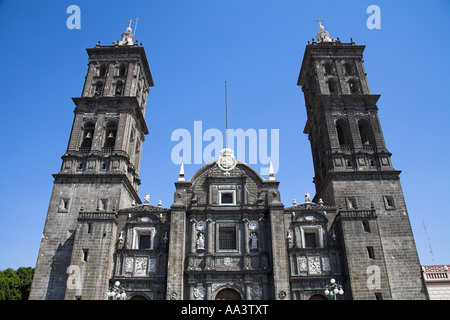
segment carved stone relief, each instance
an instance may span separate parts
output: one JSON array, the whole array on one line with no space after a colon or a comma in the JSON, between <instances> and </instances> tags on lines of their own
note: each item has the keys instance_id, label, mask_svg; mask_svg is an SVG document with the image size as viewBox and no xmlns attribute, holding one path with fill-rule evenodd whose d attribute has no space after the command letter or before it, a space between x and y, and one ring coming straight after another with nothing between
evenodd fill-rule
<instances>
[{"instance_id":1,"label":"carved stone relief","mask_svg":"<svg viewBox=\"0 0 450 320\"><path fill-rule=\"evenodd\" d=\"M203 284L202 283L198 283L196 287L193 288L193 294L195 299L198 300L203 300L205 296L206 290L203 286Z\"/></svg>"}]
</instances>

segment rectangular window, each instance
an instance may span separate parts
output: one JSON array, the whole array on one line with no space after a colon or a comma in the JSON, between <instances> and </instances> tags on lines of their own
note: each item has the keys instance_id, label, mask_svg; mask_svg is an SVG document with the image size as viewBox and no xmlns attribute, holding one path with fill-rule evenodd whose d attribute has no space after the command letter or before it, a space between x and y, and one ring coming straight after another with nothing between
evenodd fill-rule
<instances>
[{"instance_id":1,"label":"rectangular window","mask_svg":"<svg viewBox=\"0 0 450 320\"><path fill-rule=\"evenodd\" d=\"M234 190L220 190L218 191L219 197L219 205L235 205L236 203L236 191Z\"/></svg>"},{"instance_id":2,"label":"rectangular window","mask_svg":"<svg viewBox=\"0 0 450 320\"><path fill-rule=\"evenodd\" d=\"M233 204L233 194L231 193L221 193L221 204Z\"/></svg>"},{"instance_id":3,"label":"rectangular window","mask_svg":"<svg viewBox=\"0 0 450 320\"><path fill-rule=\"evenodd\" d=\"M131 246L132 249L151 250L153 250L154 246L155 228L153 227L137 227L133 228L133 238Z\"/></svg>"},{"instance_id":4,"label":"rectangular window","mask_svg":"<svg viewBox=\"0 0 450 320\"><path fill-rule=\"evenodd\" d=\"M59 209L58 207L58 212L68 212L69 206L69 199L67 198L61 198L60 200Z\"/></svg>"},{"instance_id":5,"label":"rectangular window","mask_svg":"<svg viewBox=\"0 0 450 320\"><path fill-rule=\"evenodd\" d=\"M375 249L371 246L368 246L367 249L368 255L370 259L375 259L374 250Z\"/></svg>"},{"instance_id":6,"label":"rectangular window","mask_svg":"<svg viewBox=\"0 0 450 320\"><path fill-rule=\"evenodd\" d=\"M356 209L358 208L357 204L356 199L355 197L346 197L347 210L348 209Z\"/></svg>"},{"instance_id":7,"label":"rectangular window","mask_svg":"<svg viewBox=\"0 0 450 320\"><path fill-rule=\"evenodd\" d=\"M83 261L86 262L88 261L88 257L89 249L82 249L83 253Z\"/></svg>"},{"instance_id":8,"label":"rectangular window","mask_svg":"<svg viewBox=\"0 0 450 320\"><path fill-rule=\"evenodd\" d=\"M237 238L236 227L232 226L230 227L226 226L228 227L219 227L219 250L236 250L237 248Z\"/></svg>"},{"instance_id":9,"label":"rectangular window","mask_svg":"<svg viewBox=\"0 0 450 320\"><path fill-rule=\"evenodd\" d=\"M383 300L383 298L381 293L375 293L375 296L376 300Z\"/></svg>"},{"instance_id":10,"label":"rectangular window","mask_svg":"<svg viewBox=\"0 0 450 320\"><path fill-rule=\"evenodd\" d=\"M304 234L305 240L305 248L316 248L316 233L314 232L307 232Z\"/></svg>"},{"instance_id":11,"label":"rectangular window","mask_svg":"<svg viewBox=\"0 0 450 320\"><path fill-rule=\"evenodd\" d=\"M385 204L385 208L388 210L395 209L395 204L393 196L383 196L383 199Z\"/></svg>"},{"instance_id":12,"label":"rectangular window","mask_svg":"<svg viewBox=\"0 0 450 320\"><path fill-rule=\"evenodd\" d=\"M99 199L98 201L98 205L97 209L100 211L106 211L107 209L108 203L108 199Z\"/></svg>"},{"instance_id":13,"label":"rectangular window","mask_svg":"<svg viewBox=\"0 0 450 320\"><path fill-rule=\"evenodd\" d=\"M139 249L151 249L151 239L150 235L141 235L143 234L139 235Z\"/></svg>"},{"instance_id":14,"label":"rectangular window","mask_svg":"<svg viewBox=\"0 0 450 320\"><path fill-rule=\"evenodd\" d=\"M370 233L370 225L368 220L362 220L362 223L364 232L366 232Z\"/></svg>"}]
</instances>

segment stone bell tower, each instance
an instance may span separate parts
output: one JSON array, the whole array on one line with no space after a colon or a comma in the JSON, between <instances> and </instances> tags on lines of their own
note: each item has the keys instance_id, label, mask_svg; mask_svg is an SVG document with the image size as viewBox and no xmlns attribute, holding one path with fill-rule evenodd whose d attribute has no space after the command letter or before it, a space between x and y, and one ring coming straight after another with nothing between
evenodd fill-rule
<instances>
[{"instance_id":1,"label":"stone bell tower","mask_svg":"<svg viewBox=\"0 0 450 320\"><path fill-rule=\"evenodd\" d=\"M62 158L62 166L60 172L53 175L55 180L43 233L30 295L30 299L105 299L112 268L112 254L117 235L117 213L119 209L141 202L138 196L140 160L144 136L149 133L144 119L149 88L154 86L144 48L135 41L131 27L128 27L119 41L114 41L112 45L100 45L100 40L95 47L86 49L89 56L88 70L81 97L72 98L75 104L74 119L67 149ZM93 285L98 289L92 290Z\"/></svg>"},{"instance_id":2,"label":"stone bell tower","mask_svg":"<svg viewBox=\"0 0 450 320\"><path fill-rule=\"evenodd\" d=\"M387 149L379 120L377 102L380 95L371 93L363 62L363 53L365 46L356 44L352 39L350 43L343 43L338 39L332 39L319 21L319 30L314 41L306 46L297 85L301 86L304 94L307 116L307 120L304 130L310 140L315 173L314 180L316 192L313 202L323 199L324 204L339 208L338 220L341 227L341 240L345 250L350 287L353 299L371 299L375 298L394 299L420 299L424 298L419 262L400 181L400 171L394 169L391 160L391 154ZM370 276L374 276L374 285L366 284Z\"/></svg>"}]
</instances>

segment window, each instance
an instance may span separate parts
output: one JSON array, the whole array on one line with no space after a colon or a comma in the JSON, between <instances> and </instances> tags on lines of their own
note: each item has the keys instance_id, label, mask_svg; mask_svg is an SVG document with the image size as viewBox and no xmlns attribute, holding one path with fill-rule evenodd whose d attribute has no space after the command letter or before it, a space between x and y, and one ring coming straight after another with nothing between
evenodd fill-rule
<instances>
[{"instance_id":1,"label":"window","mask_svg":"<svg viewBox=\"0 0 450 320\"><path fill-rule=\"evenodd\" d=\"M361 140L361 143L365 146L373 145L372 139L373 140L371 127L368 121L363 119L358 122L358 127Z\"/></svg>"},{"instance_id":2,"label":"window","mask_svg":"<svg viewBox=\"0 0 450 320\"><path fill-rule=\"evenodd\" d=\"M336 121L336 130L338 138L338 141L342 150L342 148L346 148L350 149L351 147L351 140L350 131L348 127L347 121L343 119L340 119ZM347 150L345 151L349 151L351 150Z\"/></svg>"},{"instance_id":3,"label":"window","mask_svg":"<svg viewBox=\"0 0 450 320\"><path fill-rule=\"evenodd\" d=\"M126 65L120 65L119 70L119 76L125 76L126 74L127 69Z\"/></svg>"},{"instance_id":4,"label":"window","mask_svg":"<svg viewBox=\"0 0 450 320\"><path fill-rule=\"evenodd\" d=\"M123 89L124 85L123 81L117 81L116 83L115 96L122 96L123 92Z\"/></svg>"},{"instance_id":5,"label":"window","mask_svg":"<svg viewBox=\"0 0 450 320\"><path fill-rule=\"evenodd\" d=\"M139 249L151 249L151 240L150 235L139 235Z\"/></svg>"},{"instance_id":6,"label":"window","mask_svg":"<svg viewBox=\"0 0 450 320\"><path fill-rule=\"evenodd\" d=\"M324 66L325 70L325 74L332 74L333 68L332 69L332 64L330 62L326 62Z\"/></svg>"},{"instance_id":7,"label":"window","mask_svg":"<svg viewBox=\"0 0 450 320\"><path fill-rule=\"evenodd\" d=\"M366 247L367 249L369 259L375 259L374 250L375 249L371 246Z\"/></svg>"},{"instance_id":8,"label":"window","mask_svg":"<svg viewBox=\"0 0 450 320\"><path fill-rule=\"evenodd\" d=\"M386 200L387 198L387 203L389 207L395 207L394 202L392 197L387 197Z\"/></svg>"},{"instance_id":9,"label":"window","mask_svg":"<svg viewBox=\"0 0 450 320\"><path fill-rule=\"evenodd\" d=\"M219 190L219 204L222 205L234 205L236 204L235 195L235 190Z\"/></svg>"},{"instance_id":10,"label":"window","mask_svg":"<svg viewBox=\"0 0 450 320\"><path fill-rule=\"evenodd\" d=\"M383 199L385 204L385 208L388 210L392 210L396 208L393 196L383 196Z\"/></svg>"},{"instance_id":11,"label":"window","mask_svg":"<svg viewBox=\"0 0 450 320\"><path fill-rule=\"evenodd\" d=\"M359 91L357 81L355 79L351 79L350 81L349 79L349 86L351 94L357 94Z\"/></svg>"},{"instance_id":12,"label":"window","mask_svg":"<svg viewBox=\"0 0 450 320\"><path fill-rule=\"evenodd\" d=\"M337 94L337 87L335 79L332 79L332 78L328 80L328 86L330 95L331 94Z\"/></svg>"},{"instance_id":13,"label":"window","mask_svg":"<svg viewBox=\"0 0 450 320\"><path fill-rule=\"evenodd\" d=\"M364 232L368 232L369 233L371 232L370 227L369 221L367 220L362 220L362 223Z\"/></svg>"},{"instance_id":14,"label":"window","mask_svg":"<svg viewBox=\"0 0 450 320\"><path fill-rule=\"evenodd\" d=\"M106 149L111 149L109 150L103 150L106 151L112 151L113 148L114 150L116 136L117 132L117 124L113 122L109 122L106 126L106 137L104 147Z\"/></svg>"},{"instance_id":15,"label":"window","mask_svg":"<svg viewBox=\"0 0 450 320\"><path fill-rule=\"evenodd\" d=\"M88 261L88 257L89 249L82 249L83 257L83 261L86 262Z\"/></svg>"},{"instance_id":16,"label":"window","mask_svg":"<svg viewBox=\"0 0 450 320\"><path fill-rule=\"evenodd\" d=\"M153 227L135 227L133 230L133 238L132 249L148 250L152 250L154 247L155 228Z\"/></svg>"},{"instance_id":17,"label":"window","mask_svg":"<svg viewBox=\"0 0 450 320\"><path fill-rule=\"evenodd\" d=\"M236 232L236 227L234 226L220 226L219 229L219 250L235 250L237 249Z\"/></svg>"},{"instance_id":18,"label":"window","mask_svg":"<svg viewBox=\"0 0 450 320\"><path fill-rule=\"evenodd\" d=\"M77 167L77 171L83 171L85 162L83 161L85 160L80 160L82 161L78 161Z\"/></svg>"},{"instance_id":19,"label":"window","mask_svg":"<svg viewBox=\"0 0 450 320\"><path fill-rule=\"evenodd\" d=\"M92 144L93 137L95 125L95 124L90 122L84 125L83 138L80 148L80 152L89 152L91 148Z\"/></svg>"},{"instance_id":20,"label":"window","mask_svg":"<svg viewBox=\"0 0 450 320\"><path fill-rule=\"evenodd\" d=\"M344 65L345 73L348 74L352 74L353 72L352 64L348 62L347 61Z\"/></svg>"},{"instance_id":21,"label":"window","mask_svg":"<svg viewBox=\"0 0 450 320\"><path fill-rule=\"evenodd\" d=\"M101 170L107 171L109 168L109 160L102 160L101 165Z\"/></svg>"},{"instance_id":22,"label":"window","mask_svg":"<svg viewBox=\"0 0 450 320\"><path fill-rule=\"evenodd\" d=\"M314 232L309 232L305 233L305 248L316 248L316 233Z\"/></svg>"},{"instance_id":23,"label":"window","mask_svg":"<svg viewBox=\"0 0 450 320\"><path fill-rule=\"evenodd\" d=\"M345 197L346 201L347 209L356 209L358 208L357 204L356 199L355 197Z\"/></svg>"},{"instance_id":24,"label":"window","mask_svg":"<svg viewBox=\"0 0 450 320\"><path fill-rule=\"evenodd\" d=\"M375 293L375 296L376 300L383 300L382 293Z\"/></svg>"},{"instance_id":25,"label":"window","mask_svg":"<svg viewBox=\"0 0 450 320\"><path fill-rule=\"evenodd\" d=\"M99 73L98 75L102 77L106 76L107 68L107 66L105 65L101 65L99 69Z\"/></svg>"},{"instance_id":26,"label":"window","mask_svg":"<svg viewBox=\"0 0 450 320\"><path fill-rule=\"evenodd\" d=\"M108 200L109 199L99 199L98 201L98 205L97 209L101 211L103 211L107 210Z\"/></svg>"},{"instance_id":27,"label":"window","mask_svg":"<svg viewBox=\"0 0 450 320\"><path fill-rule=\"evenodd\" d=\"M301 226L300 229L302 241L302 247L305 248L322 248L323 246L323 237L322 226L318 225L316 226Z\"/></svg>"},{"instance_id":28,"label":"window","mask_svg":"<svg viewBox=\"0 0 450 320\"><path fill-rule=\"evenodd\" d=\"M232 204L233 202L233 194L231 193L221 193L221 203L224 204Z\"/></svg>"},{"instance_id":29,"label":"window","mask_svg":"<svg viewBox=\"0 0 450 320\"><path fill-rule=\"evenodd\" d=\"M98 81L97 83L96 81L94 95L96 96L100 96L102 93L103 86L103 82L102 81Z\"/></svg>"},{"instance_id":30,"label":"window","mask_svg":"<svg viewBox=\"0 0 450 320\"><path fill-rule=\"evenodd\" d=\"M70 199L65 198L61 198L60 200L59 209L58 207L58 212L68 212L69 200Z\"/></svg>"}]
</instances>

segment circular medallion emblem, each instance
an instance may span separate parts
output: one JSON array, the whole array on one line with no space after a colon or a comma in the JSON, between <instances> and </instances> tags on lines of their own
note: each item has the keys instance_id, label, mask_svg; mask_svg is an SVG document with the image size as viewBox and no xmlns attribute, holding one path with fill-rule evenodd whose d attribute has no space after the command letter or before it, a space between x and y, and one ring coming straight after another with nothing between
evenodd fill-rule
<instances>
[{"instance_id":1,"label":"circular medallion emblem","mask_svg":"<svg viewBox=\"0 0 450 320\"><path fill-rule=\"evenodd\" d=\"M218 166L221 170L226 172L230 171L236 167L237 162L235 158L233 150L229 149L230 148L226 148L220 151L219 159L217 161Z\"/></svg>"},{"instance_id":2,"label":"circular medallion emblem","mask_svg":"<svg viewBox=\"0 0 450 320\"><path fill-rule=\"evenodd\" d=\"M258 222L256 221L250 221L249 224L249 228L251 231L255 231L256 230L258 226Z\"/></svg>"},{"instance_id":3,"label":"circular medallion emblem","mask_svg":"<svg viewBox=\"0 0 450 320\"><path fill-rule=\"evenodd\" d=\"M205 231L206 226L206 222L204 221L198 221L196 224L196 229L199 231Z\"/></svg>"}]
</instances>

